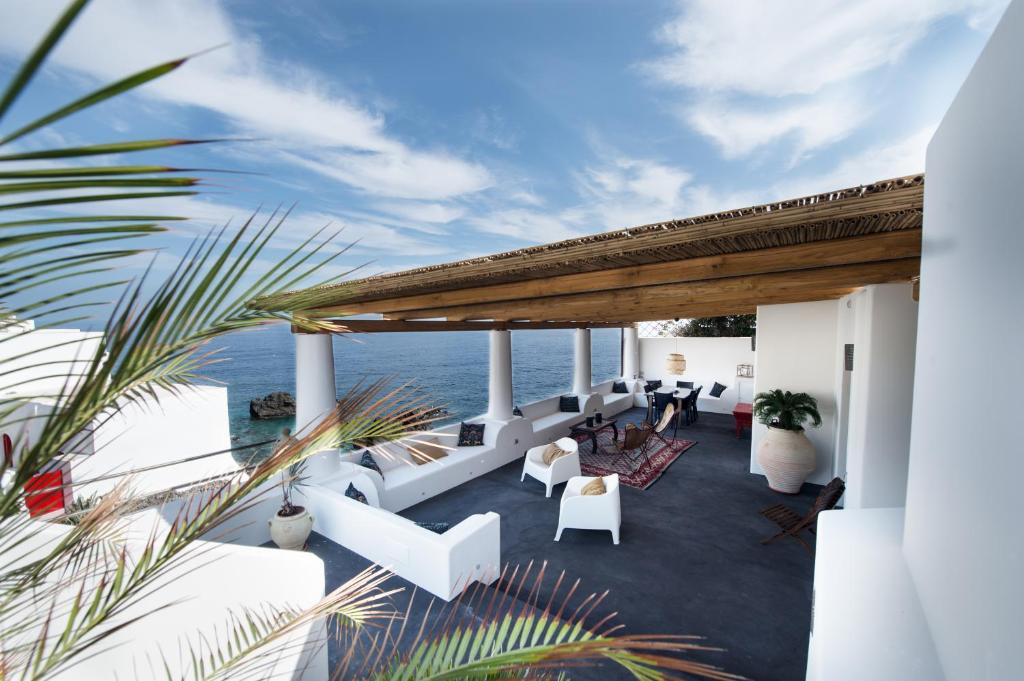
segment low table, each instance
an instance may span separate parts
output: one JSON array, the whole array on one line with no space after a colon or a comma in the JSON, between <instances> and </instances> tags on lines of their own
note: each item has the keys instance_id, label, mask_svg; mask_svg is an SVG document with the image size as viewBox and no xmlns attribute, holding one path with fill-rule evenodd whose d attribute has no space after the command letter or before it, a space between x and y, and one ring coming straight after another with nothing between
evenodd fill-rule
<instances>
[{"instance_id":1,"label":"low table","mask_svg":"<svg viewBox=\"0 0 1024 681\"><path fill-rule=\"evenodd\" d=\"M598 445L597 436L600 431L606 428L612 428L613 432L613 440L617 440L618 434L616 419L605 419L600 423L596 423L592 426L587 426L585 421L575 424L570 427L570 436L584 435L589 436L592 442L594 455L598 453Z\"/></svg>"},{"instance_id":2,"label":"low table","mask_svg":"<svg viewBox=\"0 0 1024 681\"><path fill-rule=\"evenodd\" d=\"M752 430L752 404L739 402L732 411L735 421L736 434L737 438L742 437L744 427Z\"/></svg>"}]
</instances>

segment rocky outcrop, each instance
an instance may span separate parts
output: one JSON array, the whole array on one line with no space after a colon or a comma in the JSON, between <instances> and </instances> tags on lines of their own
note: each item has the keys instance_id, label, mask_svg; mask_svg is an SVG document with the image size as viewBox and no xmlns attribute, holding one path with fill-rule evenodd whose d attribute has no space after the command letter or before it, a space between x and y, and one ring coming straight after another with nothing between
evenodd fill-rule
<instances>
[{"instance_id":1,"label":"rocky outcrop","mask_svg":"<svg viewBox=\"0 0 1024 681\"><path fill-rule=\"evenodd\" d=\"M295 400L291 393L280 391L271 393L263 398L255 398L250 401L250 417L254 419L274 419L295 416L296 410Z\"/></svg>"}]
</instances>

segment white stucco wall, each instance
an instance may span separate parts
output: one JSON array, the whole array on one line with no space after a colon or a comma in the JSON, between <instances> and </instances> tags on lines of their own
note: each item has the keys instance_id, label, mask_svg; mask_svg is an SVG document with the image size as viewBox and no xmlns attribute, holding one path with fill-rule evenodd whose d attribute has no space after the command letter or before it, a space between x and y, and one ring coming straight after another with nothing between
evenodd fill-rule
<instances>
[{"instance_id":1,"label":"white stucco wall","mask_svg":"<svg viewBox=\"0 0 1024 681\"><path fill-rule=\"evenodd\" d=\"M82 331L75 329L34 329L30 322L23 327L11 327L0 332L0 362L3 366L4 375L0 377L0 393L4 396L56 396L67 389L69 376L78 378L84 374L97 354L103 333Z\"/></svg>"},{"instance_id":2,"label":"white stucco wall","mask_svg":"<svg viewBox=\"0 0 1024 681\"><path fill-rule=\"evenodd\" d=\"M186 389L176 395L164 390L157 390L159 402L150 399L128 405L95 430L93 436L93 455L74 456L73 481L83 481L111 474L231 448L226 387L200 386L193 389ZM139 494L154 492L235 470L237 466L230 454L225 454L131 475L131 487ZM118 483L113 479L76 487L76 495L102 494Z\"/></svg>"},{"instance_id":3,"label":"white stucco wall","mask_svg":"<svg viewBox=\"0 0 1024 681\"><path fill-rule=\"evenodd\" d=\"M1024 78L1020 77L1024 54L1024 2L1013 1L944 118L928 148L914 407L903 549L948 681L1020 678L1020 646L1024 636L1020 606L1024 603L1024 552L1020 484L1024 477L1024 446L1021 439L1020 387L1024 381L1020 344L1024 333L1024 265L1024 231L1020 214L1020 195L1024 180Z\"/></svg>"},{"instance_id":4,"label":"white stucco wall","mask_svg":"<svg viewBox=\"0 0 1024 681\"><path fill-rule=\"evenodd\" d=\"M859 301L855 335L854 369L851 375L850 404L847 450L847 487L844 500L846 508L879 508L903 506L905 501L912 415L917 317L917 304L913 299L913 286L908 283L870 286L863 291Z\"/></svg>"},{"instance_id":5,"label":"white stucco wall","mask_svg":"<svg viewBox=\"0 0 1024 681\"><path fill-rule=\"evenodd\" d=\"M811 483L826 484L833 476L834 435L836 415L835 404L838 300L794 304L759 306L757 314L757 337L754 393L775 389L808 393L817 400L823 422L820 428L807 428L806 434L814 445L817 459L817 468L806 480ZM762 470L756 461L757 448L768 429L754 420L751 447L751 472L761 474Z\"/></svg>"},{"instance_id":6,"label":"white stucco wall","mask_svg":"<svg viewBox=\"0 0 1024 681\"><path fill-rule=\"evenodd\" d=\"M677 338L641 338L639 342L640 368L646 380L659 379L671 386L680 380L691 381L704 386L702 397L707 395L715 381L728 386L719 403L701 401L701 410L731 413L737 401L737 388L736 365L741 364L755 364L755 353L751 349L751 337L681 337ZM673 352L680 352L686 357L687 369L683 376L668 376L666 369L666 356ZM743 401L750 402L752 398L753 381L745 378L742 382Z\"/></svg>"}]
</instances>

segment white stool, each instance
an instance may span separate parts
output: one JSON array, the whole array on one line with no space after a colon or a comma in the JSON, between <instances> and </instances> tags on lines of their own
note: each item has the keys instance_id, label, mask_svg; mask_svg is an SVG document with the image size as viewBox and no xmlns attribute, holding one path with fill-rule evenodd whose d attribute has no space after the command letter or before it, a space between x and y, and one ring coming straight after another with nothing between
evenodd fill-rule
<instances>
[{"instance_id":1,"label":"white stool","mask_svg":"<svg viewBox=\"0 0 1024 681\"><path fill-rule=\"evenodd\" d=\"M621 520L621 513L618 474L602 477L607 491L601 495L581 495L580 490L595 478L589 477L574 477L569 480L564 491L560 504L559 524L554 540L559 541L564 528L600 530L611 531L614 545L618 545Z\"/></svg>"}]
</instances>

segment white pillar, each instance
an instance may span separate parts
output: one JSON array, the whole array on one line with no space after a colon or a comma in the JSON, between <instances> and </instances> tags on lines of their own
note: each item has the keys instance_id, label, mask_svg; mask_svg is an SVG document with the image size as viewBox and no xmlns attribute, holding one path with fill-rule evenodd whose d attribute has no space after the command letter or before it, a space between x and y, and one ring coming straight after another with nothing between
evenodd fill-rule
<instances>
[{"instance_id":1,"label":"white pillar","mask_svg":"<svg viewBox=\"0 0 1024 681\"><path fill-rule=\"evenodd\" d=\"M636 324L623 328L622 378L627 381L633 380L639 371L639 354L638 331Z\"/></svg>"},{"instance_id":2,"label":"white pillar","mask_svg":"<svg viewBox=\"0 0 1024 681\"><path fill-rule=\"evenodd\" d=\"M590 394L592 389L591 370L591 338L590 329L584 328L577 328L575 334L574 371L573 392L577 394Z\"/></svg>"},{"instance_id":3,"label":"white pillar","mask_svg":"<svg viewBox=\"0 0 1024 681\"><path fill-rule=\"evenodd\" d=\"M493 419L506 421L512 418L513 405L512 400L512 372L511 335L510 331L493 329L489 333L489 390L488 417Z\"/></svg>"},{"instance_id":4,"label":"white pillar","mask_svg":"<svg viewBox=\"0 0 1024 681\"><path fill-rule=\"evenodd\" d=\"M304 435L335 408L337 400L333 346L333 336L329 334L314 334L296 333L296 436ZM338 452L333 449L311 456L308 460L308 472L314 479L326 477L338 471L340 467Z\"/></svg>"}]
</instances>

